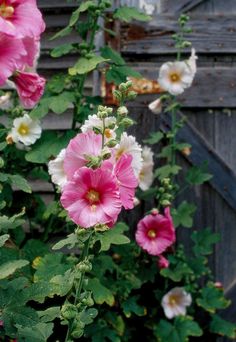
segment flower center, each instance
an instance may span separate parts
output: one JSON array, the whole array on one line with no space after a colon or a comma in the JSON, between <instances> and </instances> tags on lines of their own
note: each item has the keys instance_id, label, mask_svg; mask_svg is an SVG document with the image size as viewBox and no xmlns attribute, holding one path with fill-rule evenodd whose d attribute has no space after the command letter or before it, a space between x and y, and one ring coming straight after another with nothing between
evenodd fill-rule
<instances>
[{"instance_id":1,"label":"flower center","mask_svg":"<svg viewBox=\"0 0 236 342\"><path fill-rule=\"evenodd\" d=\"M119 160L121 156L125 153L125 149L124 148L120 148L116 153L116 160Z\"/></svg>"},{"instance_id":2,"label":"flower center","mask_svg":"<svg viewBox=\"0 0 236 342\"><path fill-rule=\"evenodd\" d=\"M29 132L29 128L26 124L22 123L19 127L18 129L18 133L21 135L27 135Z\"/></svg>"},{"instance_id":3,"label":"flower center","mask_svg":"<svg viewBox=\"0 0 236 342\"><path fill-rule=\"evenodd\" d=\"M112 137L112 133L110 129L106 128L104 132L105 137L108 139L110 139Z\"/></svg>"},{"instance_id":4,"label":"flower center","mask_svg":"<svg viewBox=\"0 0 236 342\"><path fill-rule=\"evenodd\" d=\"M176 83L180 81L180 75L178 73L174 72L170 74L170 78L171 82Z\"/></svg>"},{"instance_id":5,"label":"flower center","mask_svg":"<svg viewBox=\"0 0 236 342\"><path fill-rule=\"evenodd\" d=\"M173 295L170 295L169 299L169 303L171 306L175 306L178 302L178 300L177 296Z\"/></svg>"},{"instance_id":6,"label":"flower center","mask_svg":"<svg viewBox=\"0 0 236 342\"><path fill-rule=\"evenodd\" d=\"M8 18L12 16L14 12L14 7L6 5L4 2L0 7L0 16L4 18Z\"/></svg>"},{"instance_id":7,"label":"flower center","mask_svg":"<svg viewBox=\"0 0 236 342\"><path fill-rule=\"evenodd\" d=\"M156 238L157 235L155 230L154 229L150 229L147 234L149 238L153 239Z\"/></svg>"},{"instance_id":8,"label":"flower center","mask_svg":"<svg viewBox=\"0 0 236 342\"><path fill-rule=\"evenodd\" d=\"M92 207L94 206L94 204L98 202L100 198L99 194L98 192L94 190L90 190L87 194L86 197L89 201Z\"/></svg>"}]
</instances>

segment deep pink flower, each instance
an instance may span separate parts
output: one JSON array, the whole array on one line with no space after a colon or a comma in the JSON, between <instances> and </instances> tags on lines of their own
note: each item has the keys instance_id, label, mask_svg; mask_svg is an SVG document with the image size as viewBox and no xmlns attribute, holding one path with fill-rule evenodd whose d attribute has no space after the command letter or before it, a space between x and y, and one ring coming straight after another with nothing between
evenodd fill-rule
<instances>
[{"instance_id":1,"label":"deep pink flower","mask_svg":"<svg viewBox=\"0 0 236 342\"><path fill-rule=\"evenodd\" d=\"M112 226L116 221L119 213L120 213L122 205L120 200L119 191L115 178L110 171L99 168L95 170L85 167L81 167L74 175L73 180L69 182L64 186L61 198L61 202L63 206L68 212L70 218L77 224L85 228L91 227L97 224L105 224Z\"/></svg>"},{"instance_id":2,"label":"deep pink flower","mask_svg":"<svg viewBox=\"0 0 236 342\"><path fill-rule=\"evenodd\" d=\"M14 76L13 80L15 83L18 94L21 102L24 107L29 109L34 107L43 95L46 81L44 78L35 73L30 73L18 71Z\"/></svg>"},{"instance_id":3,"label":"deep pink flower","mask_svg":"<svg viewBox=\"0 0 236 342\"><path fill-rule=\"evenodd\" d=\"M169 263L168 259L167 259L162 255L160 255L158 261L158 267L161 269L167 268L169 267Z\"/></svg>"},{"instance_id":4,"label":"deep pink flower","mask_svg":"<svg viewBox=\"0 0 236 342\"><path fill-rule=\"evenodd\" d=\"M127 154L123 154L120 159L119 159L115 165L114 169L114 173L117 179L120 193L121 202L125 209L131 209L134 207L134 203L135 189L138 185L138 181L134 174L134 172L132 166L132 161L133 157L131 155Z\"/></svg>"},{"instance_id":5,"label":"deep pink flower","mask_svg":"<svg viewBox=\"0 0 236 342\"><path fill-rule=\"evenodd\" d=\"M16 68L16 66L22 66L22 59L26 57L27 54L24 45L22 41L13 37L9 37L8 35L1 33L0 34L0 86L5 84L6 80L15 72Z\"/></svg>"},{"instance_id":6,"label":"deep pink flower","mask_svg":"<svg viewBox=\"0 0 236 342\"><path fill-rule=\"evenodd\" d=\"M96 134L92 131L88 131L90 132L82 133L78 134L75 138L71 139L66 151L64 162L64 169L68 180L72 180L74 173L82 167L86 165L87 161L86 156L96 156L100 155L102 147L102 136Z\"/></svg>"},{"instance_id":7,"label":"deep pink flower","mask_svg":"<svg viewBox=\"0 0 236 342\"><path fill-rule=\"evenodd\" d=\"M156 215L151 214L146 216L138 222L137 230L135 235L136 241L140 247L141 247L147 252L152 255L160 255L170 246L174 243L176 238L175 231L171 216L169 207L165 208L164 215L160 214L154 214Z\"/></svg>"},{"instance_id":8,"label":"deep pink flower","mask_svg":"<svg viewBox=\"0 0 236 342\"><path fill-rule=\"evenodd\" d=\"M0 0L0 31L7 34L18 38L29 37L36 37L40 35L45 29L45 24L43 20L42 15L37 6L35 0Z\"/></svg>"}]
</instances>

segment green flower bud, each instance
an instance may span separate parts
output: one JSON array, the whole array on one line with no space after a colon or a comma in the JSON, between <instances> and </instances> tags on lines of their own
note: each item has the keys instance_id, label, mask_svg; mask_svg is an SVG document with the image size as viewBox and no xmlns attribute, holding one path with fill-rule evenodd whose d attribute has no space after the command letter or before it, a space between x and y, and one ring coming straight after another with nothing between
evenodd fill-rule
<instances>
[{"instance_id":1,"label":"green flower bud","mask_svg":"<svg viewBox=\"0 0 236 342\"><path fill-rule=\"evenodd\" d=\"M104 149L102 152L102 159L105 160L109 159L111 157L111 153L108 149Z\"/></svg>"},{"instance_id":2,"label":"green flower bud","mask_svg":"<svg viewBox=\"0 0 236 342\"><path fill-rule=\"evenodd\" d=\"M71 304L64 304L61 309L61 313L62 317L68 320L75 318L77 313L77 309L76 306L75 306Z\"/></svg>"},{"instance_id":3,"label":"green flower bud","mask_svg":"<svg viewBox=\"0 0 236 342\"><path fill-rule=\"evenodd\" d=\"M109 140L106 144L107 146L111 148L115 147L118 143L115 139L113 139Z\"/></svg>"},{"instance_id":4,"label":"green flower bud","mask_svg":"<svg viewBox=\"0 0 236 342\"><path fill-rule=\"evenodd\" d=\"M163 200L162 199L161 204L163 207L167 207L171 205L171 202L168 200Z\"/></svg>"},{"instance_id":5,"label":"green flower bud","mask_svg":"<svg viewBox=\"0 0 236 342\"><path fill-rule=\"evenodd\" d=\"M132 87L133 84L131 80L130 80L126 82L126 87L128 88Z\"/></svg>"},{"instance_id":6,"label":"green flower bud","mask_svg":"<svg viewBox=\"0 0 236 342\"><path fill-rule=\"evenodd\" d=\"M82 337L84 332L84 329L77 329L73 331L71 335L72 335L72 337L77 339L78 338Z\"/></svg>"},{"instance_id":7,"label":"green flower bud","mask_svg":"<svg viewBox=\"0 0 236 342\"><path fill-rule=\"evenodd\" d=\"M128 115L128 111L127 107L123 106L119 107L117 110L117 114L120 116L127 116Z\"/></svg>"},{"instance_id":8,"label":"green flower bud","mask_svg":"<svg viewBox=\"0 0 236 342\"><path fill-rule=\"evenodd\" d=\"M132 126L134 123L135 122L131 119L129 118L125 118L121 120L120 125L122 125L127 128L128 127Z\"/></svg>"},{"instance_id":9,"label":"green flower bud","mask_svg":"<svg viewBox=\"0 0 236 342\"><path fill-rule=\"evenodd\" d=\"M114 90L113 93L114 98L119 101L123 100L122 99L122 95L120 91L116 90Z\"/></svg>"},{"instance_id":10,"label":"green flower bud","mask_svg":"<svg viewBox=\"0 0 236 342\"><path fill-rule=\"evenodd\" d=\"M98 134L102 134L102 130L101 129L97 127L93 127L93 129L94 133Z\"/></svg>"},{"instance_id":11,"label":"green flower bud","mask_svg":"<svg viewBox=\"0 0 236 342\"><path fill-rule=\"evenodd\" d=\"M103 224L96 224L94 227L94 228L96 232L102 232L110 229L109 228L107 225Z\"/></svg>"},{"instance_id":12,"label":"green flower bud","mask_svg":"<svg viewBox=\"0 0 236 342\"><path fill-rule=\"evenodd\" d=\"M161 183L165 186L169 186L170 182L170 178L166 178L162 179L162 182Z\"/></svg>"},{"instance_id":13,"label":"green flower bud","mask_svg":"<svg viewBox=\"0 0 236 342\"><path fill-rule=\"evenodd\" d=\"M123 92L127 90L127 88L126 83L121 83L119 86L119 90L121 90Z\"/></svg>"},{"instance_id":14,"label":"green flower bud","mask_svg":"<svg viewBox=\"0 0 236 342\"><path fill-rule=\"evenodd\" d=\"M133 100L137 97L137 93L134 91L129 91L127 95L127 99L129 100Z\"/></svg>"},{"instance_id":15,"label":"green flower bud","mask_svg":"<svg viewBox=\"0 0 236 342\"><path fill-rule=\"evenodd\" d=\"M160 192L158 193L164 193L165 191L166 190L162 187L160 187L158 191Z\"/></svg>"}]
</instances>

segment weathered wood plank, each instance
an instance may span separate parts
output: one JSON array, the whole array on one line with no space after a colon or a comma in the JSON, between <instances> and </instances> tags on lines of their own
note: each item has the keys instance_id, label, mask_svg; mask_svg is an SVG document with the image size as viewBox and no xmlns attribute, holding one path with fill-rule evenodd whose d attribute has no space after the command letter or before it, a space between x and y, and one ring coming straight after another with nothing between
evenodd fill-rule
<instances>
[{"instance_id":1,"label":"weathered wood plank","mask_svg":"<svg viewBox=\"0 0 236 342\"><path fill-rule=\"evenodd\" d=\"M141 54L166 54L175 52L174 43L172 37L173 34L178 31L178 26L176 17L172 16L156 16L151 22L143 24L139 23L124 25L121 31L121 52L124 54L135 54L137 56ZM236 53L236 16L232 15L198 15L192 15L189 25L193 28L193 32L187 36L191 43L199 53L220 53Z\"/></svg>"},{"instance_id":2,"label":"weathered wood plank","mask_svg":"<svg viewBox=\"0 0 236 342\"><path fill-rule=\"evenodd\" d=\"M236 175L230 167L226 164L213 147L208 144L207 142L189 122L180 130L177 136L177 140L187 142L192 145L192 151L190 155L186 157L189 161L195 165L201 165L204 161L208 161L208 168L210 173L213 174L213 178L210 181L210 183L213 187L226 201L230 205L232 209L236 210L236 186L232 186L236 183ZM171 118L169 114L167 114L162 116L163 125L163 129L170 128L171 124Z\"/></svg>"},{"instance_id":3,"label":"weathered wood plank","mask_svg":"<svg viewBox=\"0 0 236 342\"><path fill-rule=\"evenodd\" d=\"M161 11L164 13L177 13L175 14L185 13L189 11L194 9L197 6L207 0L180 0L176 1L170 0L161 0Z\"/></svg>"},{"instance_id":4,"label":"weathered wood plank","mask_svg":"<svg viewBox=\"0 0 236 342\"><path fill-rule=\"evenodd\" d=\"M213 68L207 68L199 68L192 87L186 90L183 95L180 96L179 99L183 107L188 108L236 108L236 95L235 97L236 83L235 79L236 75L236 68L219 67ZM133 67L142 74L145 79L152 80L156 80L158 77L158 69L156 63L142 63L142 66L132 64ZM138 96L135 101L137 106L146 106L158 96L151 94L152 90L147 94ZM145 87L145 80L142 85Z\"/></svg>"},{"instance_id":5,"label":"weathered wood plank","mask_svg":"<svg viewBox=\"0 0 236 342\"><path fill-rule=\"evenodd\" d=\"M45 0L37 0L38 7L42 9L52 9L67 8L71 9L70 8L76 7L78 6L76 2L77 1L72 0L68 1L64 0L49 0L51 1Z\"/></svg>"}]
</instances>

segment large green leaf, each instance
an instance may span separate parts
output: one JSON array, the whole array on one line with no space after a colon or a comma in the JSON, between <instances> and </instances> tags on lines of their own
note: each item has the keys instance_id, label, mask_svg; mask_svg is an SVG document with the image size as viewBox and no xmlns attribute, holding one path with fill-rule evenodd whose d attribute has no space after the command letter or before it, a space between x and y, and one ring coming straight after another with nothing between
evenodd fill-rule
<instances>
[{"instance_id":1,"label":"large green leaf","mask_svg":"<svg viewBox=\"0 0 236 342\"><path fill-rule=\"evenodd\" d=\"M78 242L78 238L77 234L73 233L69 235L68 236L66 239L61 240L55 244L52 248L54 250L58 250L66 246L70 249L75 247L75 246Z\"/></svg>"},{"instance_id":2,"label":"large green leaf","mask_svg":"<svg viewBox=\"0 0 236 342\"><path fill-rule=\"evenodd\" d=\"M139 301L140 296L136 295L136 296L129 297L126 301L122 303L122 308L124 313L127 318L131 317L132 313L133 313L138 316L144 316L146 313L146 309L142 306L137 303L138 299Z\"/></svg>"},{"instance_id":3,"label":"large green leaf","mask_svg":"<svg viewBox=\"0 0 236 342\"><path fill-rule=\"evenodd\" d=\"M174 325L169 322L165 320L161 320L160 322L155 328L154 332L156 336L160 342L180 342L189 341L189 336L193 336L197 337L202 336L203 331L202 330L199 326L197 322L193 321L192 317L186 316L180 316L176 318L175 317Z\"/></svg>"},{"instance_id":4,"label":"large green leaf","mask_svg":"<svg viewBox=\"0 0 236 342\"><path fill-rule=\"evenodd\" d=\"M191 228L193 224L193 214L194 214L196 210L196 206L190 203L188 203L185 201L183 201L178 207L177 209L173 209L172 212L172 216L174 220L174 224L176 228L181 225L182 226L187 228Z\"/></svg>"},{"instance_id":5,"label":"large green leaf","mask_svg":"<svg viewBox=\"0 0 236 342\"><path fill-rule=\"evenodd\" d=\"M5 263L0 266L0 279L4 279L11 275L12 274L18 269L24 267L29 264L29 261L25 260L16 260L14 261L10 261Z\"/></svg>"},{"instance_id":6,"label":"large green leaf","mask_svg":"<svg viewBox=\"0 0 236 342\"><path fill-rule=\"evenodd\" d=\"M151 20L151 16L147 15L144 13L138 11L137 8L133 7L124 6L120 7L116 10L115 9L114 18L117 19L118 19L122 21L129 22L133 20L144 21L144 22L149 21Z\"/></svg>"},{"instance_id":7,"label":"large green leaf","mask_svg":"<svg viewBox=\"0 0 236 342\"><path fill-rule=\"evenodd\" d=\"M203 184L205 182L210 180L213 176L210 174L206 172L206 170L207 166L205 164L201 166L194 166L191 168L189 170L186 176L186 179L188 183L195 185Z\"/></svg>"},{"instance_id":8,"label":"large green leaf","mask_svg":"<svg viewBox=\"0 0 236 342\"><path fill-rule=\"evenodd\" d=\"M194 241L195 245L193 248L195 255L208 255L212 253L214 244L216 244L220 239L220 235L216 233L214 233L208 228L198 231L194 231L191 237L192 240Z\"/></svg>"},{"instance_id":9,"label":"large green leaf","mask_svg":"<svg viewBox=\"0 0 236 342\"><path fill-rule=\"evenodd\" d=\"M110 47L108 46L104 46L101 50L101 54L103 58L108 59L112 62L117 65L125 65L125 61L118 52L114 50Z\"/></svg>"},{"instance_id":10,"label":"large green leaf","mask_svg":"<svg viewBox=\"0 0 236 342\"><path fill-rule=\"evenodd\" d=\"M67 54L71 52L74 48L72 44L67 44L69 43L65 44L59 46L55 48L51 51L51 56L55 58L58 57L60 57Z\"/></svg>"},{"instance_id":11,"label":"large green leaf","mask_svg":"<svg viewBox=\"0 0 236 342\"><path fill-rule=\"evenodd\" d=\"M53 332L53 324L51 323L39 323L35 325L30 327L18 325L18 323L16 326L18 330L19 342L31 342L29 341L36 342L46 342Z\"/></svg>"},{"instance_id":12,"label":"large green leaf","mask_svg":"<svg viewBox=\"0 0 236 342\"><path fill-rule=\"evenodd\" d=\"M210 324L210 331L213 333L223 336L225 336L231 339L236 339L236 324L234 323L229 322L223 319L219 316L217 315L213 315L212 318L212 320Z\"/></svg>"},{"instance_id":13,"label":"large green leaf","mask_svg":"<svg viewBox=\"0 0 236 342\"><path fill-rule=\"evenodd\" d=\"M230 300L227 300L224 296L224 294L222 290L218 288L217 289L213 283L208 283L208 285L202 289L201 288L200 293L201 297L197 298L196 303L210 313L214 313L218 309L222 309L227 308L230 304Z\"/></svg>"},{"instance_id":14,"label":"large green leaf","mask_svg":"<svg viewBox=\"0 0 236 342\"><path fill-rule=\"evenodd\" d=\"M115 301L115 299L111 291L103 285L101 283L99 279L95 278L91 279L89 279L87 287L88 290L92 291L93 297L96 303L99 304L107 303L109 306L113 306Z\"/></svg>"},{"instance_id":15,"label":"large green leaf","mask_svg":"<svg viewBox=\"0 0 236 342\"><path fill-rule=\"evenodd\" d=\"M106 251L110 249L111 244L120 245L129 243L130 241L128 237L124 235L124 231L125 231L129 228L123 223L118 223L115 227L102 233L97 234L97 238L100 242L101 246L100 251Z\"/></svg>"},{"instance_id":16,"label":"large green leaf","mask_svg":"<svg viewBox=\"0 0 236 342\"><path fill-rule=\"evenodd\" d=\"M70 140L74 135L74 132L71 131L64 134L57 133L53 131L44 131L40 139L34 144L31 151L27 152L25 157L27 161L34 163L46 163L50 160L49 159L57 156L61 150L67 146Z\"/></svg>"},{"instance_id":17,"label":"large green leaf","mask_svg":"<svg viewBox=\"0 0 236 342\"><path fill-rule=\"evenodd\" d=\"M103 56L94 55L93 57L89 58L81 57L73 67L69 69L69 74L73 76L74 75L78 74L81 75L86 74L90 72L95 69L96 69L97 65L108 60L102 57Z\"/></svg>"}]
</instances>

